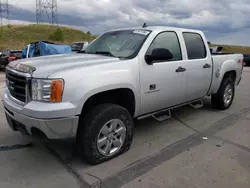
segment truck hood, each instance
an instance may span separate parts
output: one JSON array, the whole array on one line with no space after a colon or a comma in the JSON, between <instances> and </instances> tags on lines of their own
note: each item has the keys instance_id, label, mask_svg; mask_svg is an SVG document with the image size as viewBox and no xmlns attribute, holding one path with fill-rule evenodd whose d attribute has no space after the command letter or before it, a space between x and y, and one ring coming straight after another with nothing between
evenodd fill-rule
<instances>
[{"instance_id":1,"label":"truck hood","mask_svg":"<svg viewBox=\"0 0 250 188\"><path fill-rule=\"evenodd\" d=\"M71 53L73 54L52 55L50 56L37 57L19 60L14 61L10 63L9 62L9 67L18 67L17 64L28 65L28 67L30 67L34 68L34 70L32 74L33 77L46 78L52 74L57 72L60 71L71 69L76 69L88 66L95 66L101 64L109 63L113 63L121 60L118 58L101 55L89 54Z\"/></svg>"}]
</instances>

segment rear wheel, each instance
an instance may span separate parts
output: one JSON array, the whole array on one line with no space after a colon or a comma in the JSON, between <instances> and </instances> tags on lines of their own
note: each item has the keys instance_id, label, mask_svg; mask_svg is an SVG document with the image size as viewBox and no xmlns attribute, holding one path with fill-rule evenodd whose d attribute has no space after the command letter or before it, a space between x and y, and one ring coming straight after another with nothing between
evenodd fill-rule
<instances>
[{"instance_id":1,"label":"rear wheel","mask_svg":"<svg viewBox=\"0 0 250 188\"><path fill-rule=\"evenodd\" d=\"M227 77L225 78L224 78L218 91L216 94L213 94L211 100L212 100L212 104L213 108L215 108L219 110L224 110L228 109L231 105L234 99L235 91L235 86L234 82L231 77Z\"/></svg>"},{"instance_id":2,"label":"rear wheel","mask_svg":"<svg viewBox=\"0 0 250 188\"><path fill-rule=\"evenodd\" d=\"M120 106L112 104L104 104L96 107L92 110L86 115L80 118L79 130L78 135L78 144L80 153L84 159L85 159L91 164L98 164L113 158L129 149L131 145L133 137L133 121L128 111L124 108Z\"/></svg>"}]
</instances>

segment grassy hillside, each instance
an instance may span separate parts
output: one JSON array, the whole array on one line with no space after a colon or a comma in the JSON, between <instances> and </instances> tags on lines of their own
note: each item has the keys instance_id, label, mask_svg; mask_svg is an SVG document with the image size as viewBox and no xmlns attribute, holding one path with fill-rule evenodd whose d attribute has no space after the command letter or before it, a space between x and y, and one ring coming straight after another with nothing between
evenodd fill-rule
<instances>
[{"instance_id":1,"label":"grassy hillside","mask_svg":"<svg viewBox=\"0 0 250 188\"><path fill-rule=\"evenodd\" d=\"M21 49L25 46L31 42L39 40L47 40L60 44L70 44L74 42L87 40L88 41L92 40L96 37L81 31L67 27L61 27L46 25L37 25L33 24L35 25L22 25L0 26L0 50L7 49ZM51 39L51 35L52 37L58 29L59 27L62 34L63 38L64 39L55 40Z\"/></svg>"},{"instance_id":2,"label":"grassy hillside","mask_svg":"<svg viewBox=\"0 0 250 188\"><path fill-rule=\"evenodd\" d=\"M66 27L61 27L46 25L40 25L34 24L32 25L12 25L8 27L9 26L0 26L0 50L7 49L21 49L25 46L31 42L39 40L48 40L56 43L63 44L71 44L74 42L87 40L88 41L93 40L96 36L91 35L81 31L72 28ZM241 53L250 53L250 47L239 46L219 45L211 44L211 46L223 46L224 48L224 52ZM62 40L52 40L51 38L59 28L64 39Z\"/></svg>"},{"instance_id":3,"label":"grassy hillside","mask_svg":"<svg viewBox=\"0 0 250 188\"><path fill-rule=\"evenodd\" d=\"M246 46L238 46L228 45L212 44L209 46L223 46L223 52L236 53L244 53L242 54L246 53L250 53L250 47Z\"/></svg>"}]
</instances>

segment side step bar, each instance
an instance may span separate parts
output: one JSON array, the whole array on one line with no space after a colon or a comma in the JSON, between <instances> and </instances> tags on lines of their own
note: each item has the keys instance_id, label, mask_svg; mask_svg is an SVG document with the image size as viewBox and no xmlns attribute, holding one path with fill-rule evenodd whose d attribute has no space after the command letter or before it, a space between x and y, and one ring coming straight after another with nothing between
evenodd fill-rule
<instances>
[{"instance_id":1,"label":"side step bar","mask_svg":"<svg viewBox=\"0 0 250 188\"><path fill-rule=\"evenodd\" d=\"M164 121L171 118L171 113L170 109L166 109L164 110L159 111L149 114L148 114L144 116L139 117L138 120L147 118L148 117L152 117L156 120L160 122L163 121Z\"/></svg>"},{"instance_id":2,"label":"side step bar","mask_svg":"<svg viewBox=\"0 0 250 188\"><path fill-rule=\"evenodd\" d=\"M196 109L203 107L204 103L203 105L203 100L198 100L200 101L196 101L192 103L189 103L190 106Z\"/></svg>"},{"instance_id":3,"label":"side step bar","mask_svg":"<svg viewBox=\"0 0 250 188\"><path fill-rule=\"evenodd\" d=\"M165 110L161 112L159 112L156 114L152 115L152 116L155 120L160 121L158 122L164 121L171 118L171 111L169 110Z\"/></svg>"},{"instance_id":4,"label":"side step bar","mask_svg":"<svg viewBox=\"0 0 250 188\"><path fill-rule=\"evenodd\" d=\"M196 109L201 108L203 105L203 98L201 99L188 102L178 105L165 109L151 113L141 116L137 117L138 120L144 119L150 117L152 117L156 120L162 122L160 121L164 121L171 118L171 112L170 110L177 108L182 106L189 105Z\"/></svg>"}]
</instances>

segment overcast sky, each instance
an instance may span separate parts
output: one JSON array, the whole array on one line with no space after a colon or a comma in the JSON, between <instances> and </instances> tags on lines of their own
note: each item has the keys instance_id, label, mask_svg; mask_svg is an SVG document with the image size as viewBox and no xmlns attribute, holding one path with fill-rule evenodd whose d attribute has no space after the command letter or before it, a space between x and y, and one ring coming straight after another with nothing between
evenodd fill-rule
<instances>
[{"instance_id":1,"label":"overcast sky","mask_svg":"<svg viewBox=\"0 0 250 188\"><path fill-rule=\"evenodd\" d=\"M110 29L122 27L141 25L145 22L149 25L160 25L184 27L204 30L208 39L213 43L217 43L243 45L250 45L250 41L249 37L250 31L250 0L58 0L59 24L67 25L87 31L88 29L91 33L100 34ZM9 0L10 4L12 5L10 18L12 24L19 23L23 23L36 22L35 9L36 11L36 0ZM43 20L47 20L45 16Z\"/></svg>"}]
</instances>

